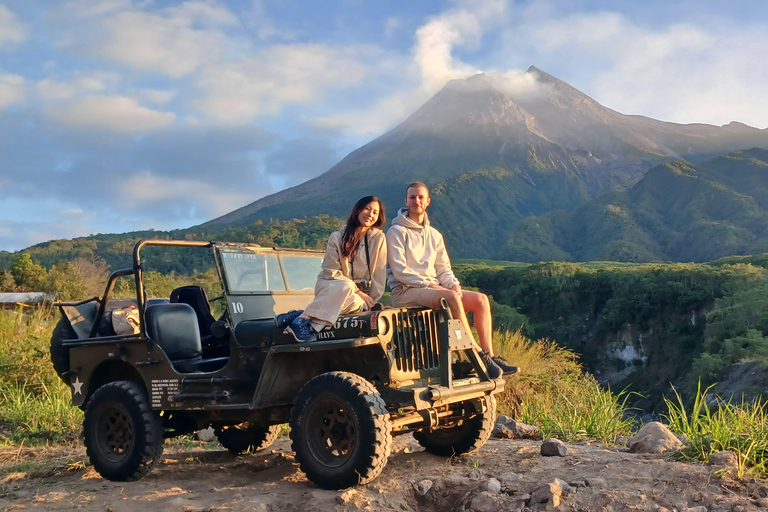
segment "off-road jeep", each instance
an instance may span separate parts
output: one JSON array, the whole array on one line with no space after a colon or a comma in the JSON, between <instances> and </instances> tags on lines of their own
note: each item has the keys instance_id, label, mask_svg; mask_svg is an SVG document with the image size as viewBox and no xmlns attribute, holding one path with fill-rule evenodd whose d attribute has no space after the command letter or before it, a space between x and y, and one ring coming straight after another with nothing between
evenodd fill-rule
<instances>
[{"instance_id":1,"label":"off-road jeep","mask_svg":"<svg viewBox=\"0 0 768 512\"><path fill-rule=\"evenodd\" d=\"M51 342L51 358L58 373L72 388L72 404L84 409L84 440L91 463L102 476L111 480L134 480L146 475L161 455L165 438L184 435L212 426L221 444L232 452L263 449L277 438L281 425L289 421L291 442L298 463L309 479L322 488L337 489L367 483L382 471L390 453L392 436L411 432L426 451L445 456L473 451L485 444L493 427L496 405L493 394L504 388L503 379L491 379L459 321L451 319L449 310L388 309L345 315L315 343L298 343L276 326L275 315L310 304L323 252L278 249L246 244L216 242L145 240L134 245L132 267L111 274L102 297L75 303L59 303L62 315ZM211 248L224 293L210 301L224 300L222 318L215 319L203 289L192 286L175 289L169 298L147 299L141 250L147 246ZM137 332L117 334L110 318L133 304L138 315ZM116 280L126 277L135 283L136 299L110 299Z\"/></svg>"}]
</instances>

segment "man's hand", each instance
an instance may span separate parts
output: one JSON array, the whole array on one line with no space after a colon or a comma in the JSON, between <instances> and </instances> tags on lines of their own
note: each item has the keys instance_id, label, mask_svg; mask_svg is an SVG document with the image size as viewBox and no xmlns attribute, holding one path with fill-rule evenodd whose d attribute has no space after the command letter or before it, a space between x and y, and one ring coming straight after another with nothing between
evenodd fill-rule
<instances>
[{"instance_id":1,"label":"man's hand","mask_svg":"<svg viewBox=\"0 0 768 512\"><path fill-rule=\"evenodd\" d=\"M459 295L459 297L462 297L462 290L460 285L458 284L456 284L450 289Z\"/></svg>"},{"instance_id":2,"label":"man's hand","mask_svg":"<svg viewBox=\"0 0 768 512\"><path fill-rule=\"evenodd\" d=\"M433 283L429 283L427 287L428 288L441 290L445 290L447 291L448 289L438 284Z\"/></svg>"},{"instance_id":3,"label":"man's hand","mask_svg":"<svg viewBox=\"0 0 768 512\"><path fill-rule=\"evenodd\" d=\"M360 290L357 290L357 294L363 299L367 306L369 310L375 305L375 301L367 294Z\"/></svg>"}]
</instances>

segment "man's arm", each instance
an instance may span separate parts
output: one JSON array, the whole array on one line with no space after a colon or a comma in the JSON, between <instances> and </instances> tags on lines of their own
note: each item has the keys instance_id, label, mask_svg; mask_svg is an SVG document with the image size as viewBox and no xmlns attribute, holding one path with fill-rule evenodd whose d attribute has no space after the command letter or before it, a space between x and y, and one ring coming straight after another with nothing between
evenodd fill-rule
<instances>
[{"instance_id":1,"label":"man's arm","mask_svg":"<svg viewBox=\"0 0 768 512\"><path fill-rule=\"evenodd\" d=\"M405 285L417 288L424 288L428 286L429 281L408 267L406 256L406 251L409 250L406 243L406 230L397 226L393 226L386 232L387 248L387 257L390 269L395 279L399 282Z\"/></svg>"},{"instance_id":2,"label":"man's arm","mask_svg":"<svg viewBox=\"0 0 768 512\"><path fill-rule=\"evenodd\" d=\"M434 231L437 236L435 269L438 282L444 287L448 289L452 289L456 286L459 286L460 282L453 273L450 261L444 243L442 235L438 232Z\"/></svg>"}]
</instances>

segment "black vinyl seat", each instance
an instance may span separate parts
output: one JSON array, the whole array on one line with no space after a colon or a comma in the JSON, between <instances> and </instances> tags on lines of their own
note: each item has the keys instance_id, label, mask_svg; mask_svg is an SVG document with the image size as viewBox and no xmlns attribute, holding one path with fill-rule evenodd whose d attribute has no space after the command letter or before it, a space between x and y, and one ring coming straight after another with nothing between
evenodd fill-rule
<instances>
[{"instance_id":1,"label":"black vinyl seat","mask_svg":"<svg viewBox=\"0 0 768 512\"><path fill-rule=\"evenodd\" d=\"M175 369L181 373L189 373L214 371L223 367L229 358L223 357L203 359L203 354L196 312L190 305L182 303L169 303L148 306L145 313L146 329L147 335L161 347L168 357Z\"/></svg>"},{"instance_id":2,"label":"black vinyl seat","mask_svg":"<svg viewBox=\"0 0 768 512\"><path fill-rule=\"evenodd\" d=\"M174 289L171 293L170 298L170 303L182 303L191 306L197 316L198 326L201 338L212 335L210 327L216 321L211 312L210 304L204 290L199 286L186 286Z\"/></svg>"}]
</instances>

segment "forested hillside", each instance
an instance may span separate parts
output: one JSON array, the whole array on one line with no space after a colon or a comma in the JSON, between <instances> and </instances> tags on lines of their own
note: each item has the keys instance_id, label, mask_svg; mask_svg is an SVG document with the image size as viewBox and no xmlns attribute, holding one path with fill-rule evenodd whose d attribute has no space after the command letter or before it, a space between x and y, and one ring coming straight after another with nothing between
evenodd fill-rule
<instances>
[{"instance_id":1,"label":"forested hillside","mask_svg":"<svg viewBox=\"0 0 768 512\"><path fill-rule=\"evenodd\" d=\"M500 258L518 261L592 261L596 260L644 262L661 261L687 261L704 262L727 256L763 253L768 250L768 151L755 148L737 152L702 163L679 161L662 164L648 171L643 179L626 191L607 194L568 213L561 210L523 220L510 234L501 252Z\"/></svg>"},{"instance_id":2,"label":"forested hillside","mask_svg":"<svg viewBox=\"0 0 768 512\"><path fill-rule=\"evenodd\" d=\"M706 264L679 264L549 263L520 266L459 265L458 270L466 285L477 287L493 296L494 300L525 316L525 327L535 339L548 338L581 354L586 367L601 381L618 391L626 386L645 395L642 405L650 410L658 406L662 393L671 396L670 383L687 392L694 391L699 378L705 384L715 383L720 372L732 364L752 361L764 368L768 366L768 274L765 268L768 254L752 258L729 259Z\"/></svg>"}]
</instances>

